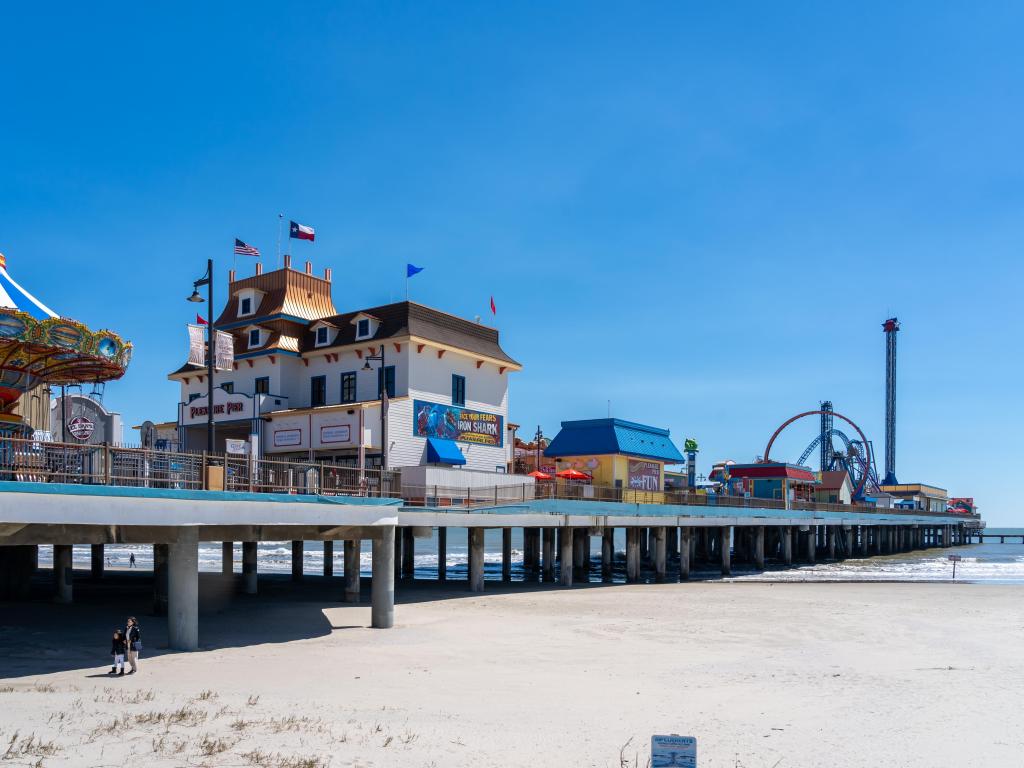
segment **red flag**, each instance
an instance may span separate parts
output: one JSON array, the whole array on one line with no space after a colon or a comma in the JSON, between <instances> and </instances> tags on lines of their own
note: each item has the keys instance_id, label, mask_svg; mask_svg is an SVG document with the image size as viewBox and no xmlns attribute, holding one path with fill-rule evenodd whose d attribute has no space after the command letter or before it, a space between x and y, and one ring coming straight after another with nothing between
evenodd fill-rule
<instances>
[{"instance_id":1,"label":"red flag","mask_svg":"<svg viewBox=\"0 0 1024 768\"><path fill-rule=\"evenodd\" d=\"M497 315L496 314L496 307L495 302L493 296L491 296L490 299L490 308L493 314Z\"/></svg>"},{"instance_id":2,"label":"red flag","mask_svg":"<svg viewBox=\"0 0 1024 768\"><path fill-rule=\"evenodd\" d=\"M202 317L197 313L196 318L196 323L200 325L208 325L208 322Z\"/></svg>"}]
</instances>

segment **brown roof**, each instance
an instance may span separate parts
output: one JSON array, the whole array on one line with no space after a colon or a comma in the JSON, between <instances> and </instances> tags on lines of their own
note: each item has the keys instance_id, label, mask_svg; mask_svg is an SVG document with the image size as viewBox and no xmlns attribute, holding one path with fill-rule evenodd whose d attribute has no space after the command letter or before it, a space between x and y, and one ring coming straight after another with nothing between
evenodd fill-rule
<instances>
[{"instance_id":1,"label":"brown roof","mask_svg":"<svg viewBox=\"0 0 1024 768\"><path fill-rule=\"evenodd\" d=\"M304 334L300 346L302 351L313 351L356 344L356 326L351 322L357 315L370 315L379 320L381 325L375 336L357 343L372 343L383 339L404 336L414 336L519 366L518 362L505 353L499 343L499 333L496 329L451 315L413 302L405 301L323 318L338 327L339 331L333 343L325 347L316 347L314 335L311 331Z\"/></svg>"},{"instance_id":2,"label":"brown roof","mask_svg":"<svg viewBox=\"0 0 1024 768\"><path fill-rule=\"evenodd\" d=\"M842 488L848 477L848 473L844 470L826 471L821 472L821 481L818 487L822 490L838 490Z\"/></svg>"},{"instance_id":3,"label":"brown roof","mask_svg":"<svg viewBox=\"0 0 1024 768\"><path fill-rule=\"evenodd\" d=\"M269 272L229 283L229 299L223 311L216 321L217 326L243 321L256 321L260 318L276 314L286 314L310 320L315 320L332 315L336 312L331 295L331 282L325 279L289 268ZM255 314L241 318L237 315L239 302L234 298L235 292L248 288L253 288L265 293Z\"/></svg>"}]
</instances>

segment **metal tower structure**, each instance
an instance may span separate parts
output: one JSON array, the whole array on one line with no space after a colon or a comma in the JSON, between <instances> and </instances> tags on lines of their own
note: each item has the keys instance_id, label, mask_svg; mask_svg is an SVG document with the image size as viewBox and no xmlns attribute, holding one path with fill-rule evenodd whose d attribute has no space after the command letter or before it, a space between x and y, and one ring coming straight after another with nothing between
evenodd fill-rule
<instances>
[{"instance_id":1,"label":"metal tower structure","mask_svg":"<svg viewBox=\"0 0 1024 768\"><path fill-rule=\"evenodd\" d=\"M882 325L886 336L886 404L885 427L885 463L883 485L897 485L895 470L895 416L896 382L896 335L900 328L899 320L895 317L887 319Z\"/></svg>"},{"instance_id":2,"label":"metal tower structure","mask_svg":"<svg viewBox=\"0 0 1024 768\"><path fill-rule=\"evenodd\" d=\"M832 469L833 461L833 454L834 450L831 438L834 424L833 415L833 408L832 401L820 401L821 419L821 428L819 434L826 437L820 441L820 467L822 471L827 471Z\"/></svg>"}]
</instances>

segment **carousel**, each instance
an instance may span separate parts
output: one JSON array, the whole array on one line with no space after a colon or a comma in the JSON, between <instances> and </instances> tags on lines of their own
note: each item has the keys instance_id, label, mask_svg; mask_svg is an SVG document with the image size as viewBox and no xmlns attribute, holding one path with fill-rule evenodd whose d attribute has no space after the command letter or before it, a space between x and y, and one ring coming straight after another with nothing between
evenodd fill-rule
<instances>
[{"instance_id":1,"label":"carousel","mask_svg":"<svg viewBox=\"0 0 1024 768\"><path fill-rule=\"evenodd\" d=\"M61 385L104 382L119 379L125 372L131 357L132 345L109 330L93 331L81 323L58 315L17 283L8 272L5 257L0 253L0 438L31 437L31 430L13 410L21 397L27 392L42 384Z\"/></svg>"}]
</instances>

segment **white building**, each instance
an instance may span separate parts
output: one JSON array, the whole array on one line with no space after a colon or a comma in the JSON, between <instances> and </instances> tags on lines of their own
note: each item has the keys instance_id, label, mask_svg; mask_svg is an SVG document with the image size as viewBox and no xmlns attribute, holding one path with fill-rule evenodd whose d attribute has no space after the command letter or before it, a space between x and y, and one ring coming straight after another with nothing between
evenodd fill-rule
<instances>
[{"instance_id":1,"label":"white building","mask_svg":"<svg viewBox=\"0 0 1024 768\"><path fill-rule=\"evenodd\" d=\"M225 440L247 440L260 456L324 461L350 466L380 467L382 429L379 390L383 380L387 388L386 426L388 468L428 465L461 465L468 469L504 472L510 462L512 441L508 433L508 375L522 367L500 348L498 330L407 301L338 314L332 301L330 269L321 277L313 275L308 261L303 272L291 269L286 256L286 268L263 274L258 263L255 276L238 280L230 273L229 299L215 326L234 335L234 370L215 374L216 451L225 450ZM182 385L177 424L180 447L199 450L206 447L207 383L205 366L187 363L168 376Z\"/></svg>"}]
</instances>

